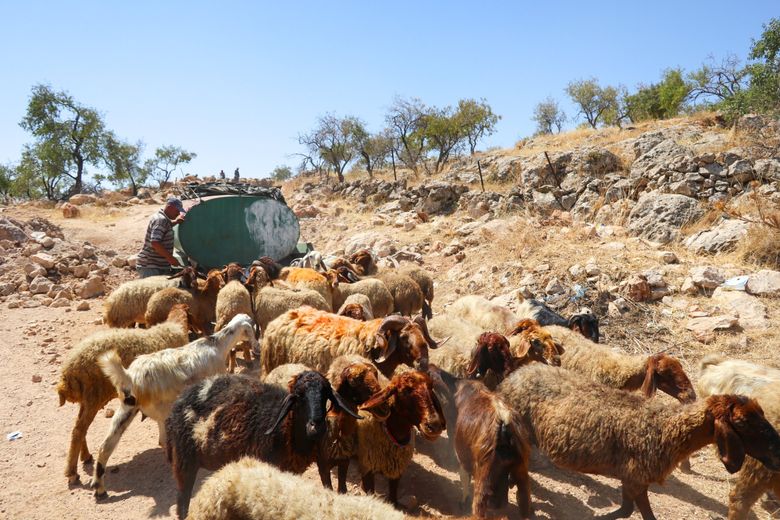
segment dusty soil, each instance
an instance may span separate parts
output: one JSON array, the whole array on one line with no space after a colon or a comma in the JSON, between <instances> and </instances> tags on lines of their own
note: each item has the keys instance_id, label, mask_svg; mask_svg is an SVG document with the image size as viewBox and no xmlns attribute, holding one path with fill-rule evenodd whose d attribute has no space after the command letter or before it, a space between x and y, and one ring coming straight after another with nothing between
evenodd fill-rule
<instances>
[{"instance_id":1,"label":"dusty soil","mask_svg":"<svg viewBox=\"0 0 780 520\"><path fill-rule=\"evenodd\" d=\"M55 388L63 356L82 338L100 328L101 299L94 299L90 310L82 312L46 308L24 309L0 308L0 423L5 434L20 430L22 437L12 442L0 437L0 473L4 476L0 492L0 518L23 519L80 519L172 517L175 507L175 484L162 450L157 446L157 428L152 422L136 420L128 429L110 461L106 481L109 497L97 502L86 485L94 468L80 466L81 484L69 488L63 474L66 452L77 409L72 403L59 408ZM558 470L537 455L532 460L532 501L538 518L575 519L591 518L616 508L620 499L619 481ZM725 518L727 497L731 478L709 449L692 456L692 475L675 471L663 486L651 486L650 501L658 518L691 519ZM146 220L157 207L143 206L117 210L112 214L90 209L81 219L65 220L54 211L7 207L4 214L18 219L43 216L62 226L68 240L83 240L130 255L140 246ZM411 513L449 517L461 514L458 504L460 494L457 472L437 466L436 446L419 441L420 450L401 482L401 495L415 495L419 506ZM88 444L94 455L111 422L101 411L88 433ZM327 222L311 219L303 224L303 239L319 241L327 231ZM454 294L447 284L445 259L432 260L443 296ZM576 243L581 259L604 256L596 243ZM760 501L751 518L768 519L777 505ZM425 225L412 232L407 241L431 240L432 230ZM360 231L368 220L364 217L341 216L338 220L348 222L352 231ZM359 493L359 480L353 467L350 473L351 492ZM617 324L606 324L604 334L618 338ZM305 478L317 479L316 468L310 468ZM387 491L382 478L377 479L380 494ZM515 515L514 506L499 513ZM107 407L116 408L116 400ZM127 270L126 279L134 275Z\"/></svg>"}]
</instances>

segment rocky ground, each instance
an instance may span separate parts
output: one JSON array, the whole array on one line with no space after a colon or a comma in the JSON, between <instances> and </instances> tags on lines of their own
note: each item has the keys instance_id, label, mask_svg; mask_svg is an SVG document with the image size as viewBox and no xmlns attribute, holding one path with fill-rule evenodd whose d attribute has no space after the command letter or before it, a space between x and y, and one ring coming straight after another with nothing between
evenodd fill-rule
<instances>
[{"instance_id":1,"label":"rocky ground","mask_svg":"<svg viewBox=\"0 0 780 520\"><path fill-rule=\"evenodd\" d=\"M327 253L349 252L372 246L388 266L396 262L418 262L432 273L436 281L435 313L462 295L476 293L514 307L525 297L543 298L564 314L586 305L602 317L603 342L621 350L639 353L666 351L679 357L694 380L701 357L713 351L778 367L778 329L770 324L780 315L780 273L777 266L753 263L745 251L757 246L755 235L771 236L772 229L752 222L775 210L780 198L780 160L755 148L755 135L763 135L763 144L772 143L771 125L746 119L741 130L726 130L704 117L618 131L580 132L522 142L516 147L460 160L436 176L383 173L372 180L351 178L344 186L323 187L315 177L297 179L284 186L285 197L301 218L301 238ZM0 518L168 517L175 502L174 483L150 421L133 423L111 460L107 481L110 498L97 504L85 486L68 487L62 473L69 434L78 409L70 403L59 409L54 387L64 355L81 338L100 327L100 312L105 294L132 275L133 254L139 249L147 220L164 194L144 193L139 199L115 194L71 199L68 205L20 204L0 207L0 347L5 364L0 365L0 421L6 434L22 432L18 440L0 440L0 468L6 478L0 493ZM537 456L532 463L533 501L539 518L581 519L609 511L620 499L617 481L560 471ZM693 456L693 474L674 473L664 486L652 486L650 500L658 518L724 519L730 477L708 449ZM413 512L455 517L459 515L457 471L439 468L437 446L424 445L401 484L402 494L417 498ZM101 412L88 433L89 447L96 450L111 421ZM754 518L770 518L779 505L766 501L754 507ZM481 166L486 187L483 193L478 177ZM744 286L744 291L728 291L724 285ZM85 468L81 480L86 481L93 468ZM351 488L356 493L357 476L353 474ZM310 469L306 477L316 479L316 470Z\"/></svg>"}]
</instances>

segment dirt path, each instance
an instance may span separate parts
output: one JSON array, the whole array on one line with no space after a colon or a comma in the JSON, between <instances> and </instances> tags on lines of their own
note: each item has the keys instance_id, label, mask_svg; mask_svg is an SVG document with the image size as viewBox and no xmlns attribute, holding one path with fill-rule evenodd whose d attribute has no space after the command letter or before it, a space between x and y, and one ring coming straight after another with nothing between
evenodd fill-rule
<instances>
[{"instance_id":1,"label":"dirt path","mask_svg":"<svg viewBox=\"0 0 780 520\"><path fill-rule=\"evenodd\" d=\"M69 488L63 474L66 451L78 407L71 403L59 408L54 386L58 378L60 365L69 348L81 338L103 326L98 324L102 300L91 300L91 309L84 312L45 308L21 309L0 308L0 423L4 434L20 430L22 437L14 442L0 437L0 473L4 477L0 489L0 517L12 519L134 519L172 516L175 502L175 487L169 466L157 444L157 428L151 421L134 421L111 458L106 479L109 499L96 502L86 484L93 468L79 468L82 484ZM532 465L532 501L538 518L573 520L591 518L617 507L620 497L619 483L614 480L561 471L535 456ZM693 456L693 474L674 473L663 487L651 487L650 501L658 518L679 519L724 519L730 478L709 449ZM138 248L148 214L157 209L151 205L119 211L116 215L87 214L83 219L63 221L52 213L46 217L62 225L68 240L88 240L101 247L131 254ZM401 495L415 495L421 507L415 511L444 516L458 515L460 493L457 472L441 469L430 455L431 446L424 442L401 483ZM88 433L88 446L95 453L111 421L100 412ZM769 519L769 513L759 503L752 518ZM357 472L352 467L350 492L359 492ZM29 218L29 210L21 210L11 215L17 218ZM317 480L316 468L310 468L305 477ZM379 477L378 490L386 493L386 483ZM33 376L40 376L40 382L33 382ZM502 513L516 514L515 508ZM116 408L116 400L108 407Z\"/></svg>"}]
</instances>

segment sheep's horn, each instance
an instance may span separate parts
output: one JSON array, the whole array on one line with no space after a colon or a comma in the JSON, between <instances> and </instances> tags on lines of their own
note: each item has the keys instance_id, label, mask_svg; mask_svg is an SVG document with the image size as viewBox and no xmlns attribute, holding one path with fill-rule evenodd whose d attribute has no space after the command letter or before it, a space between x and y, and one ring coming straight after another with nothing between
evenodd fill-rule
<instances>
[{"instance_id":1,"label":"sheep's horn","mask_svg":"<svg viewBox=\"0 0 780 520\"><path fill-rule=\"evenodd\" d=\"M429 348L435 349L439 346L437 342L431 337L427 327L427 324L425 320L422 315L418 315L413 320L420 328L424 338L428 344Z\"/></svg>"}]
</instances>

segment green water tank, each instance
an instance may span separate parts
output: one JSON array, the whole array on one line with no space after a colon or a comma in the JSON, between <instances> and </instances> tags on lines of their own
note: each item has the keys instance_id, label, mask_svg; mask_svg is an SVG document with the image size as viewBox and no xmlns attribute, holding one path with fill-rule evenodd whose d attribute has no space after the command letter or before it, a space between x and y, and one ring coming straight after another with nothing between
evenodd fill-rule
<instances>
[{"instance_id":1,"label":"green water tank","mask_svg":"<svg viewBox=\"0 0 780 520\"><path fill-rule=\"evenodd\" d=\"M245 266L262 256L268 256L278 261L296 252L296 248L300 234L300 227L296 216L285 203L270 198L236 195L227 195L203 199L188 210L185 221L175 227L176 248L205 269L221 267L233 261Z\"/></svg>"}]
</instances>

